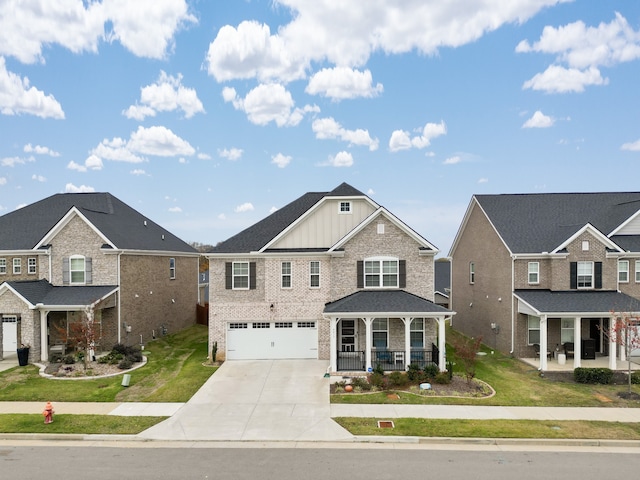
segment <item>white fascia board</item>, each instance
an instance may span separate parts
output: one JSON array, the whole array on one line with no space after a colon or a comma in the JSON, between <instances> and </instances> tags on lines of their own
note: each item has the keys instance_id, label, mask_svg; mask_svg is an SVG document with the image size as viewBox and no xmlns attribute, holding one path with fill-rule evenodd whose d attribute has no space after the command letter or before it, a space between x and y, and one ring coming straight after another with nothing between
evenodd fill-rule
<instances>
[{"instance_id":1,"label":"white fascia board","mask_svg":"<svg viewBox=\"0 0 640 480\"><path fill-rule=\"evenodd\" d=\"M640 216L640 210L637 211L637 212L626 220L620 225L613 230L608 236L613 236L625 228L628 224L632 222Z\"/></svg>"},{"instance_id":2,"label":"white fascia board","mask_svg":"<svg viewBox=\"0 0 640 480\"><path fill-rule=\"evenodd\" d=\"M37 307L34 305L24 297L20 294L12 287L7 283L9 282L5 282L0 285L0 295L8 291L12 293L23 302L27 305L29 309L34 309Z\"/></svg>"},{"instance_id":3,"label":"white fascia board","mask_svg":"<svg viewBox=\"0 0 640 480\"><path fill-rule=\"evenodd\" d=\"M556 253L564 249L568 245L574 241L581 235L586 232L588 232L595 236L603 244L608 247L616 250L622 252L619 246L616 244L599 230L589 223L587 223L580 229L570 237L552 251L551 253Z\"/></svg>"},{"instance_id":4,"label":"white fascia board","mask_svg":"<svg viewBox=\"0 0 640 480\"><path fill-rule=\"evenodd\" d=\"M348 318L346 319L373 318L401 318L405 317L418 318L423 318L427 319L432 318L440 318L445 319L456 314L455 310L446 312L439 313L419 312L333 312L330 314L323 313L323 317L327 319L341 319Z\"/></svg>"},{"instance_id":5,"label":"white fascia board","mask_svg":"<svg viewBox=\"0 0 640 480\"><path fill-rule=\"evenodd\" d=\"M116 246L97 228L74 206L50 229L35 247L35 248L39 248L44 245L50 244L55 237L73 218L77 216L83 220L103 241L103 243L110 244L115 250Z\"/></svg>"},{"instance_id":6,"label":"white fascia board","mask_svg":"<svg viewBox=\"0 0 640 480\"><path fill-rule=\"evenodd\" d=\"M569 254L564 252L560 253L555 253L543 252L541 253L534 253L516 254L512 254L511 257L515 260L536 260L555 259L553 258L562 259L567 258Z\"/></svg>"},{"instance_id":7,"label":"white fascia board","mask_svg":"<svg viewBox=\"0 0 640 480\"><path fill-rule=\"evenodd\" d=\"M101 249L101 252L105 254L120 254L124 255L147 256L177 257L200 257L202 254L198 252L191 253L191 252L166 251L156 250L144 250L122 249Z\"/></svg>"},{"instance_id":8,"label":"white fascia board","mask_svg":"<svg viewBox=\"0 0 640 480\"><path fill-rule=\"evenodd\" d=\"M526 314L531 315L537 316L541 316L542 312L539 311L527 302L514 293L514 297L518 300L518 313Z\"/></svg>"},{"instance_id":9,"label":"white fascia board","mask_svg":"<svg viewBox=\"0 0 640 480\"><path fill-rule=\"evenodd\" d=\"M301 215L293 222L261 248L259 251L261 253L270 248L271 245L275 244L309 216L317 209L321 207L325 203L329 201L354 200L359 200L361 199L371 204L374 208L378 208L380 206L367 196L333 196L325 195L304 213Z\"/></svg>"},{"instance_id":10,"label":"white fascia board","mask_svg":"<svg viewBox=\"0 0 640 480\"><path fill-rule=\"evenodd\" d=\"M462 222L455 237L449 252L449 257L454 257L454 252L461 237L465 229L472 212L474 206L477 206L481 211L487 220L509 254L513 256L513 252L512 252L500 233L493 223L491 219L484 210L474 194L472 198L463 218Z\"/></svg>"},{"instance_id":11,"label":"white fascia board","mask_svg":"<svg viewBox=\"0 0 640 480\"><path fill-rule=\"evenodd\" d=\"M429 242L394 215L385 208L384 207L380 207L366 218L346 235L330 248L328 252L332 252L340 248L363 229L370 224L376 219L381 216L385 216L394 224L422 246L428 249L427 251L420 253L425 254L434 255L438 253L439 249Z\"/></svg>"},{"instance_id":12,"label":"white fascia board","mask_svg":"<svg viewBox=\"0 0 640 480\"><path fill-rule=\"evenodd\" d=\"M0 250L0 256L17 256L38 255L44 255L48 254L48 249L43 249L33 248L35 249L19 250Z\"/></svg>"}]
</instances>

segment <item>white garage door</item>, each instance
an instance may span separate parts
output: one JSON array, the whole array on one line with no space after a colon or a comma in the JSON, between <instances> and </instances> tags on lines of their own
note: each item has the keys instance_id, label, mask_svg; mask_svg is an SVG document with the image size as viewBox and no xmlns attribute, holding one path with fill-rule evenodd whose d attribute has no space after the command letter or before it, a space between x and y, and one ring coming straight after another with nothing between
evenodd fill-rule
<instances>
[{"instance_id":1,"label":"white garage door","mask_svg":"<svg viewBox=\"0 0 640 480\"><path fill-rule=\"evenodd\" d=\"M6 317L2 317L3 341L3 352L17 352L17 317L13 316L8 316Z\"/></svg>"},{"instance_id":2,"label":"white garage door","mask_svg":"<svg viewBox=\"0 0 640 480\"><path fill-rule=\"evenodd\" d=\"M230 360L253 359L318 359L318 343L317 322L241 322L227 323L227 351L226 358Z\"/></svg>"}]
</instances>

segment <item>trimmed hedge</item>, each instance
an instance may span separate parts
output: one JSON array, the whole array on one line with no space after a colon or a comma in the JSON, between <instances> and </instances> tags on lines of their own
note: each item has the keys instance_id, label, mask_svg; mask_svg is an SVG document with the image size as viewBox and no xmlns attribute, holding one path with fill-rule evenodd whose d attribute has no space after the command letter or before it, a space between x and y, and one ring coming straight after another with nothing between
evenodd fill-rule
<instances>
[{"instance_id":1,"label":"trimmed hedge","mask_svg":"<svg viewBox=\"0 0 640 480\"><path fill-rule=\"evenodd\" d=\"M574 369L574 379L577 383L590 384L610 384L612 380L614 372L608 368L583 368L582 367Z\"/></svg>"}]
</instances>

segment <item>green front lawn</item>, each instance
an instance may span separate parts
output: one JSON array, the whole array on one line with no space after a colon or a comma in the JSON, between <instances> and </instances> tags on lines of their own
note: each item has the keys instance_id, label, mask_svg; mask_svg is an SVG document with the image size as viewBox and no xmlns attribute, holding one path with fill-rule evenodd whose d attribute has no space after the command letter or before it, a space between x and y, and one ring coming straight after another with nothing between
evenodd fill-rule
<instances>
[{"instance_id":1,"label":"green front lawn","mask_svg":"<svg viewBox=\"0 0 640 480\"><path fill-rule=\"evenodd\" d=\"M66 414L56 415L52 424L44 424L42 415L36 414L2 414L0 418L0 433L38 433L61 434L137 434L168 418L166 417L130 417L102 415L70 415Z\"/></svg>"}]
</instances>

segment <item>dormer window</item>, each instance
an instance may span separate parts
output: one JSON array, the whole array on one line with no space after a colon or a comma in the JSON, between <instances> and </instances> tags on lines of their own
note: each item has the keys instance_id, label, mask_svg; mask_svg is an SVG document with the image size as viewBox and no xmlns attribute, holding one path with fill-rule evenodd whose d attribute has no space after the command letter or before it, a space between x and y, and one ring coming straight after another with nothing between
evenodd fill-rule
<instances>
[{"instance_id":1,"label":"dormer window","mask_svg":"<svg viewBox=\"0 0 640 480\"><path fill-rule=\"evenodd\" d=\"M339 205L339 213L342 214L351 214L352 212L351 206L351 202L349 201L341 201Z\"/></svg>"}]
</instances>

